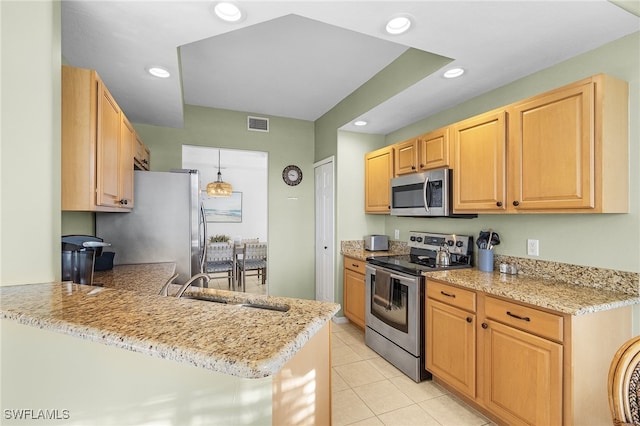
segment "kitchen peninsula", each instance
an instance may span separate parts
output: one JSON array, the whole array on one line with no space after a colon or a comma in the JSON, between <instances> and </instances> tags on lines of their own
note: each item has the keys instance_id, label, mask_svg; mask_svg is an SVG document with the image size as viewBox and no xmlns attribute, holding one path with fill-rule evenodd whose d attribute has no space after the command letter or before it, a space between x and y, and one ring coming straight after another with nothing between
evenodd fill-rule
<instances>
[{"instance_id":1,"label":"kitchen peninsula","mask_svg":"<svg viewBox=\"0 0 640 426\"><path fill-rule=\"evenodd\" d=\"M2 351L3 362L16 368L4 370L2 380L4 411L11 410L4 421L19 423L20 409L31 409L30 415L60 415L55 424L137 424L151 422L159 424L282 424L302 417L310 423L328 423L330 416L330 318L340 309L337 304L297 299L249 295L210 289L194 290L226 303L160 296L149 291L133 291L123 288L90 286L56 282L2 287L0 293L3 342ZM286 312L242 306L239 302L288 307Z\"/></svg>"}]
</instances>

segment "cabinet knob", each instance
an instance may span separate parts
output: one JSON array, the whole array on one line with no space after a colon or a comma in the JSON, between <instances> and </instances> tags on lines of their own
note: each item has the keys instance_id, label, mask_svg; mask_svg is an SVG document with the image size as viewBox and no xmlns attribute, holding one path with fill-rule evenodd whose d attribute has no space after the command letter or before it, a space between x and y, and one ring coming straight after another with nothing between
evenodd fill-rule
<instances>
[{"instance_id":1,"label":"cabinet knob","mask_svg":"<svg viewBox=\"0 0 640 426\"><path fill-rule=\"evenodd\" d=\"M496 203L497 207L502 207L502 205L503 205L501 201L499 201Z\"/></svg>"},{"instance_id":2,"label":"cabinet knob","mask_svg":"<svg viewBox=\"0 0 640 426\"><path fill-rule=\"evenodd\" d=\"M469 324L470 323L472 322L472 318L471 317L467 317L466 320Z\"/></svg>"},{"instance_id":3,"label":"cabinet knob","mask_svg":"<svg viewBox=\"0 0 640 426\"><path fill-rule=\"evenodd\" d=\"M483 329L487 329L488 328L488 324L486 323L482 323L482 325L481 325Z\"/></svg>"},{"instance_id":4,"label":"cabinet knob","mask_svg":"<svg viewBox=\"0 0 640 426\"><path fill-rule=\"evenodd\" d=\"M416 167L415 166L411 166L411 167L412 170L416 170Z\"/></svg>"},{"instance_id":5,"label":"cabinet knob","mask_svg":"<svg viewBox=\"0 0 640 426\"><path fill-rule=\"evenodd\" d=\"M420 168L422 169L426 166L424 164L420 164Z\"/></svg>"},{"instance_id":6,"label":"cabinet knob","mask_svg":"<svg viewBox=\"0 0 640 426\"><path fill-rule=\"evenodd\" d=\"M517 200L512 202L513 206L517 206L515 207L519 206L520 202L519 204L519 200L518 202Z\"/></svg>"}]
</instances>

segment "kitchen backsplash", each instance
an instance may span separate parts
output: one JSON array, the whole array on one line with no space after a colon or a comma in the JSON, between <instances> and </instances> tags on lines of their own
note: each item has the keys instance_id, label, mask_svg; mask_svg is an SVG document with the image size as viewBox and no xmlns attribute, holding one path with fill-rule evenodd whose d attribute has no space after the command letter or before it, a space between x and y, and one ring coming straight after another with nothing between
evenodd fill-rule
<instances>
[{"instance_id":1,"label":"kitchen backsplash","mask_svg":"<svg viewBox=\"0 0 640 426\"><path fill-rule=\"evenodd\" d=\"M609 269L577 265L495 254L494 259L494 270L498 271L499 264L505 262L516 266L519 275L529 276L539 278L556 280L582 286L596 288L640 296L640 274ZM364 240L348 240L341 242L342 253L354 250L364 250ZM406 242L389 240L389 252L400 254L409 252L409 248Z\"/></svg>"}]
</instances>

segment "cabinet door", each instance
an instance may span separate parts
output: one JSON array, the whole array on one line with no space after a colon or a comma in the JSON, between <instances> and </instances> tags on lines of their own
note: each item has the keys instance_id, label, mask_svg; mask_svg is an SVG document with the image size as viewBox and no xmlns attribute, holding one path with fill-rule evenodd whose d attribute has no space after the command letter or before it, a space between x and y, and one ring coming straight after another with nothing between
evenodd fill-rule
<instances>
[{"instance_id":1,"label":"cabinet door","mask_svg":"<svg viewBox=\"0 0 640 426\"><path fill-rule=\"evenodd\" d=\"M119 177L120 126L121 122L120 109L102 81L98 80L98 100L97 111L98 115L97 124L97 154L96 158L97 164L97 205L111 207L120 207L119 188L120 184Z\"/></svg>"},{"instance_id":2,"label":"cabinet door","mask_svg":"<svg viewBox=\"0 0 640 426\"><path fill-rule=\"evenodd\" d=\"M344 273L344 309L345 315L355 324L363 328L365 327L365 275L345 268Z\"/></svg>"},{"instance_id":3,"label":"cabinet door","mask_svg":"<svg viewBox=\"0 0 640 426\"><path fill-rule=\"evenodd\" d=\"M420 137L418 145L419 161L419 171L423 171L450 166L449 165L449 128L443 128L426 134Z\"/></svg>"},{"instance_id":4,"label":"cabinet door","mask_svg":"<svg viewBox=\"0 0 640 426\"><path fill-rule=\"evenodd\" d=\"M394 159L395 163L394 168L395 176L398 176L406 174L417 173L418 155L418 147L419 139L413 139L394 145Z\"/></svg>"},{"instance_id":5,"label":"cabinet door","mask_svg":"<svg viewBox=\"0 0 640 426\"><path fill-rule=\"evenodd\" d=\"M456 124L453 128L454 148L453 192L454 212L501 211L505 210L506 188L506 111L485 113Z\"/></svg>"},{"instance_id":6,"label":"cabinet door","mask_svg":"<svg viewBox=\"0 0 640 426\"><path fill-rule=\"evenodd\" d=\"M510 190L510 202L516 210L539 209L593 208L595 204L594 149L594 84L590 82L585 84L533 98L529 101L514 105L509 114L510 142L509 146L510 170L509 180Z\"/></svg>"},{"instance_id":7,"label":"cabinet door","mask_svg":"<svg viewBox=\"0 0 640 426\"><path fill-rule=\"evenodd\" d=\"M425 344L426 368L437 377L466 395L472 398L476 397L476 315L429 298L426 304L425 326L426 334Z\"/></svg>"},{"instance_id":8,"label":"cabinet door","mask_svg":"<svg viewBox=\"0 0 640 426\"><path fill-rule=\"evenodd\" d=\"M135 150L137 146L135 130L123 114L122 116L120 152L120 204L124 207L133 209L134 197L133 189L134 185L134 171L133 162Z\"/></svg>"},{"instance_id":9,"label":"cabinet door","mask_svg":"<svg viewBox=\"0 0 640 426\"><path fill-rule=\"evenodd\" d=\"M150 151L136 133L136 152L134 162L137 167L142 170L149 170L150 164Z\"/></svg>"},{"instance_id":10,"label":"cabinet door","mask_svg":"<svg viewBox=\"0 0 640 426\"><path fill-rule=\"evenodd\" d=\"M484 114L458 123L453 127L454 149L454 212L502 211L505 209L506 193L506 160L505 156L506 146L506 112L502 110Z\"/></svg>"},{"instance_id":11,"label":"cabinet door","mask_svg":"<svg viewBox=\"0 0 640 426\"><path fill-rule=\"evenodd\" d=\"M486 407L511 425L562 425L562 367L563 349L561 345L488 319L483 325L485 355L484 376L485 390L484 395Z\"/></svg>"},{"instance_id":12,"label":"cabinet door","mask_svg":"<svg viewBox=\"0 0 640 426\"><path fill-rule=\"evenodd\" d=\"M365 213L390 214L390 181L393 176L393 146L388 146L369 153L365 155Z\"/></svg>"}]
</instances>

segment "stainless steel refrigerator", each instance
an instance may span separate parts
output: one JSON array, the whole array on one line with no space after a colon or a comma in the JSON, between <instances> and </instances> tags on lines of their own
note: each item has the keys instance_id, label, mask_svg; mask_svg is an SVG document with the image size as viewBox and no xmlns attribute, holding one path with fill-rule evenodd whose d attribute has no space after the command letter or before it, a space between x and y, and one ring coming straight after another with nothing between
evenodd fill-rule
<instances>
[{"instance_id":1,"label":"stainless steel refrigerator","mask_svg":"<svg viewBox=\"0 0 640 426\"><path fill-rule=\"evenodd\" d=\"M115 252L114 265L163 262L176 262L176 271L179 275L175 282L183 283L196 274L202 272L203 264L206 254L206 223L200 196L199 174L197 170L176 170L169 172L135 171L134 182L134 207L130 213L96 213L96 235L112 244L110 250Z\"/></svg>"}]
</instances>

